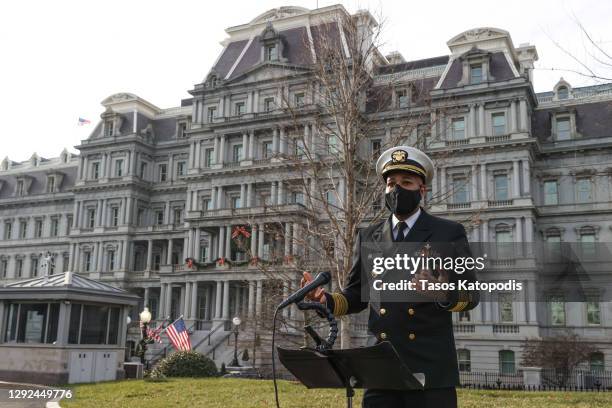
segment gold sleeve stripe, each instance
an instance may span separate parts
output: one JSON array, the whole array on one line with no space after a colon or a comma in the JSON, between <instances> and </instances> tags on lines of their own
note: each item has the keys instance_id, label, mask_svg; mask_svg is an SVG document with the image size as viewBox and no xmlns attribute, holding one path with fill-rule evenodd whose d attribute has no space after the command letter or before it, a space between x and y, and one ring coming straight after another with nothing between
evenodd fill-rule
<instances>
[{"instance_id":1,"label":"gold sleeve stripe","mask_svg":"<svg viewBox=\"0 0 612 408\"><path fill-rule=\"evenodd\" d=\"M348 310L348 302L345 296L339 293L334 293L333 292L332 297L334 301L334 310L333 312L335 316L341 316L347 314Z\"/></svg>"},{"instance_id":2,"label":"gold sleeve stripe","mask_svg":"<svg viewBox=\"0 0 612 408\"><path fill-rule=\"evenodd\" d=\"M448 310L452 312L458 312L462 311L466 308L469 303L470 302L467 302L459 301L455 306L449 309Z\"/></svg>"}]
</instances>

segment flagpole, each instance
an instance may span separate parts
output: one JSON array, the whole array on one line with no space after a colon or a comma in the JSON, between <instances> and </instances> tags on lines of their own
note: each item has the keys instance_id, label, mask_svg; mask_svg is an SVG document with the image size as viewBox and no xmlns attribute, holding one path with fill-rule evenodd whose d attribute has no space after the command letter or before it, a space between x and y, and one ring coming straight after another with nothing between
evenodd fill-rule
<instances>
[{"instance_id":1,"label":"flagpole","mask_svg":"<svg viewBox=\"0 0 612 408\"><path fill-rule=\"evenodd\" d=\"M160 335L165 332L167 328L175 323L180 319L182 319L184 315L180 315L177 319L170 324L168 325L159 333Z\"/></svg>"}]
</instances>

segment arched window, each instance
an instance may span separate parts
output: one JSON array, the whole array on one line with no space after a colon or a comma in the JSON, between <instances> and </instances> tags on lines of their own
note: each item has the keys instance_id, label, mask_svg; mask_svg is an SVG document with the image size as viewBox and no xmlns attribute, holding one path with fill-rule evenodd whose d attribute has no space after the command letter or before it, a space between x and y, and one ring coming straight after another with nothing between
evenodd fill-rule
<instances>
[{"instance_id":1,"label":"arched window","mask_svg":"<svg viewBox=\"0 0 612 408\"><path fill-rule=\"evenodd\" d=\"M566 86L562 86L557 89L557 97L559 100L568 99L569 95L569 91L567 87Z\"/></svg>"},{"instance_id":2,"label":"arched window","mask_svg":"<svg viewBox=\"0 0 612 408\"><path fill-rule=\"evenodd\" d=\"M466 349L457 349L457 359L458 361L459 371L466 372L470 372L471 370L471 359L470 350Z\"/></svg>"},{"instance_id":3,"label":"arched window","mask_svg":"<svg viewBox=\"0 0 612 408\"><path fill-rule=\"evenodd\" d=\"M603 353L599 352L595 352L590 354L589 361L590 371L604 371L605 366L604 365L604 357Z\"/></svg>"},{"instance_id":4,"label":"arched window","mask_svg":"<svg viewBox=\"0 0 612 408\"><path fill-rule=\"evenodd\" d=\"M500 373L505 374L515 374L515 355L513 351L509 350L499 350L499 365Z\"/></svg>"}]
</instances>

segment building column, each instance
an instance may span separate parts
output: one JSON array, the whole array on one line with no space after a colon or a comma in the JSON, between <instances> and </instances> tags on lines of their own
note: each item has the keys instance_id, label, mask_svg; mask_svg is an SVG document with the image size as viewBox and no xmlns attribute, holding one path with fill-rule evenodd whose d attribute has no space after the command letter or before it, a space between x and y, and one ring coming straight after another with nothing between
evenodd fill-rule
<instances>
[{"instance_id":1,"label":"building column","mask_svg":"<svg viewBox=\"0 0 612 408\"><path fill-rule=\"evenodd\" d=\"M246 199L246 207L249 208L253 206L252 199L253 193L253 183L249 183L247 184Z\"/></svg>"},{"instance_id":2,"label":"building column","mask_svg":"<svg viewBox=\"0 0 612 408\"><path fill-rule=\"evenodd\" d=\"M229 319L229 306L230 290L229 292L230 286L230 281L224 281L223 292L223 306L222 319L227 320Z\"/></svg>"},{"instance_id":3,"label":"building column","mask_svg":"<svg viewBox=\"0 0 612 408\"><path fill-rule=\"evenodd\" d=\"M282 180L280 181L278 181L278 189L277 193L278 197L277 202L278 205L282 205L285 203L284 196L284 184Z\"/></svg>"},{"instance_id":4,"label":"building column","mask_svg":"<svg viewBox=\"0 0 612 408\"><path fill-rule=\"evenodd\" d=\"M240 206L241 208L245 208L246 206L246 186L243 182L240 186Z\"/></svg>"},{"instance_id":5,"label":"building column","mask_svg":"<svg viewBox=\"0 0 612 408\"><path fill-rule=\"evenodd\" d=\"M211 164L215 164L219 162L219 137L215 137L214 140L213 151L213 155L214 163L209 163Z\"/></svg>"},{"instance_id":6,"label":"building column","mask_svg":"<svg viewBox=\"0 0 612 408\"><path fill-rule=\"evenodd\" d=\"M248 158L252 160L255 159L255 130L251 130L249 133L249 148L248 150L249 154Z\"/></svg>"},{"instance_id":7,"label":"building column","mask_svg":"<svg viewBox=\"0 0 612 408\"><path fill-rule=\"evenodd\" d=\"M191 299L191 292L192 294L191 286L192 282L185 282L185 286L181 288L181 297L183 304L182 303L181 313L185 319L190 319Z\"/></svg>"},{"instance_id":8,"label":"building column","mask_svg":"<svg viewBox=\"0 0 612 408\"><path fill-rule=\"evenodd\" d=\"M482 233L482 242L487 243L489 242L489 235L488 224L488 220L483 220L481 225Z\"/></svg>"},{"instance_id":9,"label":"building column","mask_svg":"<svg viewBox=\"0 0 612 408\"><path fill-rule=\"evenodd\" d=\"M471 191L472 195L470 199L470 201L476 201L477 199L478 190L478 186L476 170L476 166L475 164L471 166Z\"/></svg>"},{"instance_id":10,"label":"building column","mask_svg":"<svg viewBox=\"0 0 612 408\"><path fill-rule=\"evenodd\" d=\"M222 308L221 310L222 305L221 300L222 302L223 290L223 281L217 281L216 284L216 289L215 310L215 319L220 319L222 315Z\"/></svg>"},{"instance_id":11,"label":"building column","mask_svg":"<svg viewBox=\"0 0 612 408\"><path fill-rule=\"evenodd\" d=\"M248 284L248 307L247 314L248 318L253 318L253 315L255 307L255 288L256 282L254 281L249 281Z\"/></svg>"},{"instance_id":12,"label":"building column","mask_svg":"<svg viewBox=\"0 0 612 408\"><path fill-rule=\"evenodd\" d=\"M157 316L158 319L162 319L165 317L164 312L165 310L164 305L166 294L166 284L162 283L160 285L160 295L158 303L158 307Z\"/></svg>"},{"instance_id":13,"label":"building column","mask_svg":"<svg viewBox=\"0 0 612 408\"><path fill-rule=\"evenodd\" d=\"M270 205L276 205L277 203L278 198L277 187L277 181L272 181L271 184L271 188Z\"/></svg>"},{"instance_id":14,"label":"building column","mask_svg":"<svg viewBox=\"0 0 612 408\"><path fill-rule=\"evenodd\" d=\"M264 247L265 229L264 224L259 224L258 231L258 250L257 248L258 257L263 258L264 251Z\"/></svg>"},{"instance_id":15,"label":"building column","mask_svg":"<svg viewBox=\"0 0 612 408\"><path fill-rule=\"evenodd\" d=\"M199 169L201 166L201 141L196 141L195 158L195 167Z\"/></svg>"},{"instance_id":16,"label":"building column","mask_svg":"<svg viewBox=\"0 0 612 408\"><path fill-rule=\"evenodd\" d=\"M166 285L166 291L165 312L164 316L170 316L171 312L172 299L173 289L172 284L168 283Z\"/></svg>"},{"instance_id":17,"label":"building column","mask_svg":"<svg viewBox=\"0 0 612 408\"><path fill-rule=\"evenodd\" d=\"M518 160L514 160L513 163L513 192L512 196L516 198L520 198L521 194L520 195L520 190L519 169L519 164Z\"/></svg>"},{"instance_id":18,"label":"building column","mask_svg":"<svg viewBox=\"0 0 612 408\"><path fill-rule=\"evenodd\" d=\"M167 260L167 265L171 265L172 263L173 242L173 239L169 239L168 241Z\"/></svg>"},{"instance_id":19,"label":"building column","mask_svg":"<svg viewBox=\"0 0 612 408\"><path fill-rule=\"evenodd\" d=\"M218 240L218 258L220 258L224 257L224 251L223 249L225 240L224 235L225 237L225 227L220 225L219 229Z\"/></svg>"},{"instance_id":20,"label":"building column","mask_svg":"<svg viewBox=\"0 0 612 408\"><path fill-rule=\"evenodd\" d=\"M481 136L485 136L485 111L484 104L480 104L478 108L479 110L478 136L483 137Z\"/></svg>"},{"instance_id":21,"label":"building column","mask_svg":"<svg viewBox=\"0 0 612 408\"><path fill-rule=\"evenodd\" d=\"M200 228L196 228L194 232L194 251L193 258L194 258L199 262L201 261L200 257L201 251L201 230Z\"/></svg>"},{"instance_id":22,"label":"building column","mask_svg":"<svg viewBox=\"0 0 612 408\"><path fill-rule=\"evenodd\" d=\"M287 222L285 223L284 238L284 253L285 257L290 255L292 239L291 234L291 223Z\"/></svg>"},{"instance_id":23,"label":"building column","mask_svg":"<svg viewBox=\"0 0 612 408\"><path fill-rule=\"evenodd\" d=\"M191 308L191 316L189 316L193 319L198 319L198 287L198 282L197 281L193 282L192 281Z\"/></svg>"},{"instance_id":24,"label":"building column","mask_svg":"<svg viewBox=\"0 0 612 408\"><path fill-rule=\"evenodd\" d=\"M220 136L220 146L219 159L218 163L223 164L225 161L225 153L226 137L227 136L224 135Z\"/></svg>"},{"instance_id":25,"label":"building column","mask_svg":"<svg viewBox=\"0 0 612 408\"><path fill-rule=\"evenodd\" d=\"M249 157L248 152L248 134L245 130L242 134L243 140L242 144L243 148L243 150L242 157L239 159L241 160L245 160Z\"/></svg>"},{"instance_id":26,"label":"building column","mask_svg":"<svg viewBox=\"0 0 612 408\"><path fill-rule=\"evenodd\" d=\"M481 180L481 195L480 199L483 200L488 200L487 186L488 182L487 177L487 172L486 165L485 163L481 163L481 170L480 174Z\"/></svg>"},{"instance_id":27,"label":"building column","mask_svg":"<svg viewBox=\"0 0 612 408\"><path fill-rule=\"evenodd\" d=\"M522 222L522 217L516 217L515 220L515 226L516 224L515 233L515 237L514 242L518 243L523 242Z\"/></svg>"},{"instance_id":28,"label":"building column","mask_svg":"<svg viewBox=\"0 0 612 408\"><path fill-rule=\"evenodd\" d=\"M280 153L283 155L288 154L288 149L287 136L284 127L280 127L279 131L280 133Z\"/></svg>"},{"instance_id":29,"label":"building column","mask_svg":"<svg viewBox=\"0 0 612 408\"><path fill-rule=\"evenodd\" d=\"M522 162L523 168L523 187L525 195L529 196L530 194L530 185L531 181L530 174L530 167L529 160L525 158Z\"/></svg>"},{"instance_id":30,"label":"building column","mask_svg":"<svg viewBox=\"0 0 612 408\"><path fill-rule=\"evenodd\" d=\"M525 242L533 242L533 220L530 216L526 216L528 217L525 217Z\"/></svg>"},{"instance_id":31,"label":"building column","mask_svg":"<svg viewBox=\"0 0 612 408\"><path fill-rule=\"evenodd\" d=\"M528 130L527 127L527 103L525 99L521 99L519 102L520 118L520 131L525 132Z\"/></svg>"},{"instance_id":32,"label":"building column","mask_svg":"<svg viewBox=\"0 0 612 408\"><path fill-rule=\"evenodd\" d=\"M152 267L152 260L153 244L153 240L149 238L148 243L147 262L146 266L146 270L148 270L150 271Z\"/></svg>"},{"instance_id":33,"label":"building column","mask_svg":"<svg viewBox=\"0 0 612 408\"><path fill-rule=\"evenodd\" d=\"M475 114L476 106L472 103L469 107L469 125L468 138L475 137L476 135L476 112Z\"/></svg>"},{"instance_id":34,"label":"building column","mask_svg":"<svg viewBox=\"0 0 612 408\"><path fill-rule=\"evenodd\" d=\"M286 300L289 295L289 287L290 281L283 281L282 284L283 285L282 290L282 298ZM289 313L290 307L286 307L283 311L282 313L284 318L287 319L289 318Z\"/></svg>"},{"instance_id":35,"label":"building column","mask_svg":"<svg viewBox=\"0 0 612 408\"><path fill-rule=\"evenodd\" d=\"M279 132L278 128L274 128L273 131L273 155L277 155L279 151Z\"/></svg>"},{"instance_id":36,"label":"building column","mask_svg":"<svg viewBox=\"0 0 612 408\"><path fill-rule=\"evenodd\" d=\"M293 229L292 240L292 252L294 256L300 255L299 247L298 246L299 234L299 230L300 228L298 223L294 221L292 231Z\"/></svg>"},{"instance_id":37,"label":"building column","mask_svg":"<svg viewBox=\"0 0 612 408\"><path fill-rule=\"evenodd\" d=\"M446 177L446 167L442 167L439 169L440 173L440 177L439 196L443 197L446 192L448 191Z\"/></svg>"},{"instance_id":38,"label":"building column","mask_svg":"<svg viewBox=\"0 0 612 408\"><path fill-rule=\"evenodd\" d=\"M217 187L216 200L216 205L215 209L221 209L224 205L225 204L223 198L223 186L219 186Z\"/></svg>"},{"instance_id":39,"label":"building column","mask_svg":"<svg viewBox=\"0 0 612 408\"><path fill-rule=\"evenodd\" d=\"M516 133L517 129L517 115L516 100L512 100L510 106L511 110L510 127L510 132L512 133Z\"/></svg>"},{"instance_id":40,"label":"building column","mask_svg":"<svg viewBox=\"0 0 612 408\"><path fill-rule=\"evenodd\" d=\"M254 258L259 256L257 252L257 239L258 227L256 224L252 224L251 227L251 238L250 245L251 257Z\"/></svg>"},{"instance_id":41,"label":"building column","mask_svg":"<svg viewBox=\"0 0 612 408\"><path fill-rule=\"evenodd\" d=\"M263 285L263 281L258 279L257 284L255 302L255 310L256 316L261 316L262 306Z\"/></svg>"},{"instance_id":42,"label":"building column","mask_svg":"<svg viewBox=\"0 0 612 408\"><path fill-rule=\"evenodd\" d=\"M231 244L232 226L228 225L224 228L226 228L225 239L225 258L229 260L230 258L231 260Z\"/></svg>"},{"instance_id":43,"label":"building column","mask_svg":"<svg viewBox=\"0 0 612 408\"><path fill-rule=\"evenodd\" d=\"M121 269L127 272L129 263L128 264L129 253L130 241L127 240L123 241L121 260Z\"/></svg>"}]
</instances>

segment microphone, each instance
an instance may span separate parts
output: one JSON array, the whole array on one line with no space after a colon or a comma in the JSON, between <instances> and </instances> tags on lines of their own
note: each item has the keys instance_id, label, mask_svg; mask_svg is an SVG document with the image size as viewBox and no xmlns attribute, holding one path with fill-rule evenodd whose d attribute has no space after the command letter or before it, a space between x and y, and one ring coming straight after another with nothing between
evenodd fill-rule
<instances>
[{"instance_id":1,"label":"microphone","mask_svg":"<svg viewBox=\"0 0 612 408\"><path fill-rule=\"evenodd\" d=\"M308 284L302 288L295 292L285 300L278 306L278 310L284 308L293 303L296 303L304 299L307 294L318 287L326 284L330 282L331 278L331 274L328 272L322 272L317 275L317 277Z\"/></svg>"}]
</instances>

